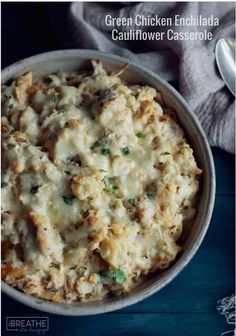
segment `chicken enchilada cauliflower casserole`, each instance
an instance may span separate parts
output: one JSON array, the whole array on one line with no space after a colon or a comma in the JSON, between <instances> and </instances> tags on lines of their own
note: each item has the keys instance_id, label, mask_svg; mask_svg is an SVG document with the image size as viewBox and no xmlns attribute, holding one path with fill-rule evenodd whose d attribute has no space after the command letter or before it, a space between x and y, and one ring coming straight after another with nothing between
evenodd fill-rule
<instances>
[{"instance_id":1,"label":"chicken enchilada cauliflower casserole","mask_svg":"<svg viewBox=\"0 0 236 336\"><path fill-rule=\"evenodd\" d=\"M55 302L100 300L109 295L119 295L129 291L147 274L164 270L172 264L181 248L177 242L184 228L195 217L201 171L197 166L192 149L185 139L183 131L176 122L172 110L164 105L161 94L151 87L142 85L127 85L121 78L122 70L118 73L107 73L100 61L92 61L93 71L84 73L61 72L52 74L34 83L31 72L21 76L10 84L2 86L2 178L1 182L2 200L2 278L8 284L30 295Z\"/></svg>"}]
</instances>

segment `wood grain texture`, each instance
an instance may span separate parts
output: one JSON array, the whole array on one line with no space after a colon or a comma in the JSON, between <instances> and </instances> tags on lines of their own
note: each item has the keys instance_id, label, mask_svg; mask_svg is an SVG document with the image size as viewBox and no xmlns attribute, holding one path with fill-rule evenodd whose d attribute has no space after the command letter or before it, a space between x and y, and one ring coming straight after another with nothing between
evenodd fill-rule
<instances>
[{"instance_id":1,"label":"wood grain texture","mask_svg":"<svg viewBox=\"0 0 236 336\"><path fill-rule=\"evenodd\" d=\"M184 314L152 314L148 313L136 314L108 314L91 317L71 317L67 318L67 322L61 318L57 317L49 320L49 325L50 331L45 333L45 335L64 336L88 336L86 335L101 336L156 336L217 336L222 332L230 329L225 324L223 319L216 314L197 314L195 315L186 313ZM3 334L9 336L14 335L14 332L10 331ZM20 333L17 335L30 335L30 333ZM218 330L215 334L214 331Z\"/></svg>"},{"instance_id":2,"label":"wood grain texture","mask_svg":"<svg viewBox=\"0 0 236 336\"><path fill-rule=\"evenodd\" d=\"M235 189L235 174L234 176L235 168L235 159L234 155L232 155L222 150L217 148L213 148L212 151L213 151L214 161L216 169L216 195L234 195Z\"/></svg>"}]
</instances>

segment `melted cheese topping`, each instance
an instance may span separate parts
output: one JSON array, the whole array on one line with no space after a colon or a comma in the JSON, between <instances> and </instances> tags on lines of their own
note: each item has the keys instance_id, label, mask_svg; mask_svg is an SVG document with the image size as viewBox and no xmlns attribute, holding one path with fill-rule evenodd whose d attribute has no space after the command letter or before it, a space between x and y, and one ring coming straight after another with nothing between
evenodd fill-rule
<instances>
[{"instance_id":1,"label":"melted cheese topping","mask_svg":"<svg viewBox=\"0 0 236 336\"><path fill-rule=\"evenodd\" d=\"M2 119L3 149L2 198L2 276L7 283L29 294L55 302L100 300L107 294L119 294L130 291L142 276L152 272L167 269L181 249L177 242L183 226L194 217L198 187L198 176L202 172L197 166L192 151L184 136L184 132L171 116L172 111L164 105L160 94L153 87L136 85L128 86L115 74L108 74L99 62L92 61L94 70L92 74L64 73L52 74L37 83L32 84L32 73L28 73L2 89L3 115Z\"/></svg>"}]
</instances>

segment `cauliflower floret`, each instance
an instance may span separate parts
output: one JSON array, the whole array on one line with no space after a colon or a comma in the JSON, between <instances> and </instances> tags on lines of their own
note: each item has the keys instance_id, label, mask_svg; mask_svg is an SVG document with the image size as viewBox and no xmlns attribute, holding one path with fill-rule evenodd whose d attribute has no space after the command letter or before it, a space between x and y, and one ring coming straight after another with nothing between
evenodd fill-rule
<instances>
[{"instance_id":1,"label":"cauliflower floret","mask_svg":"<svg viewBox=\"0 0 236 336\"><path fill-rule=\"evenodd\" d=\"M153 203L149 200L145 200L141 202L140 202L138 206L138 210L140 221L145 227L149 227L152 225L155 212L155 209Z\"/></svg>"},{"instance_id":2,"label":"cauliflower floret","mask_svg":"<svg viewBox=\"0 0 236 336\"><path fill-rule=\"evenodd\" d=\"M85 200L89 198L95 198L99 196L99 195L102 191L104 186L102 182L100 181L96 175L92 175L94 176L77 176L72 179L72 184L71 186L73 194L80 200Z\"/></svg>"}]
</instances>

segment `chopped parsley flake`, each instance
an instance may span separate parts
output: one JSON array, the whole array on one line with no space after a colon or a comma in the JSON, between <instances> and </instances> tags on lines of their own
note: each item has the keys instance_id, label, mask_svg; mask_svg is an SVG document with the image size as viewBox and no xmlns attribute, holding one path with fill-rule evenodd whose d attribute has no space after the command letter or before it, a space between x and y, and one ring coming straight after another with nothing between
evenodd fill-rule
<instances>
[{"instance_id":1,"label":"chopped parsley flake","mask_svg":"<svg viewBox=\"0 0 236 336\"><path fill-rule=\"evenodd\" d=\"M15 106L12 104L10 104L9 107L11 109Z\"/></svg>"},{"instance_id":2,"label":"chopped parsley flake","mask_svg":"<svg viewBox=\"0 0 236 336\"><path fill-rule=\"evenodd\" d=\"M129 203L134 206L136 205L136 199L132 198L133 199L128 199L128 203Z\"/></svg>"},{"instance_id":3,"label":"chopped parsley flake","mask_svg":"<svg viewBox=\"0 0 236 336\"><path fill-rule=\"evenodd\" d=\"M126 277L123 271L114 269L115 270L109 270L106 274L106 276L111 278L115 280L116 282L120 284L124 282L126 278Z\"/></svg>"},{"instance_id":4,"label":"chopped parsley flake","mask_svg":"<svg viewBox=\"0 0 236 336\"><path fill-rule=\"evenodd\" d=\"M53 267L57 269L60 269L60 264L53 262L51 262L50 267Z\"/></svg>"},{"instance_id":5,"label":"chopped parsley flake","mask_svg":"<svg viewBox=\"0 0 236 336\"><path fill-rule=\"evenodd\" d=\"M2 182L1 183L1 188L4 188L8 186L8 183L4 181Z\"/></svg>"},{"instance_id":6,"label":"chopped parsley flake","mask_svg":"<svg viewBox=\"0 0 236 336\"><path fill-rule=\"evenodd\" d=\"M139 132L135 134L137 136L135 137L142 138L144 137L143 133Z\"/></svg>"},{"instance_id":7,"label":"chopped parsley flake","mask_svg":"<svg viewBox=\"0 0 236 336\"><path fill-rule=\"evenodd\" d=\"M112 179L112 178L105 176L104 177L101 181L105 184L106 188L103 189L105 193L112 195L113 197L120 198L119 194L117 193L118 187L119 186L114 185Z\"/></svg>"},{"instance_id":8,"label":"chopped parsley flake","mask_svg":"<svg viewBox=\"0 0 236 336\"><path fill-rule=\"evenodd\" d=\"M64 170L65 174L70 175L70 172L69 171L65 171Z\"/></svg>"},{"instance_id":9,"label":"chopped parsley flake","mask_svg":"<svg viewBox=\"0 0 236 336\"><path fill-rule=\"evenodd\" d=\"M108 148L102 148L101 150L101 154L105 156L111 155L110 154L110 149Z\"/></svg>"},{"instance_id":10,"label":"chopped parsley flake","mask_svg":"<svg viewBox=\"0 0 236 336\"><path fill-rule=\"evenodd\" d=\"M104 176L104 177L101 181L107 186L113 183L111 178L106 176Z\"/></svg>"},{"instance_id":11,"label":"chopped parsley flake","mask_svg":"<svg viewBox=\"0 0 236 336\"><path fill-rule=\"evenodd\" d=\"M32 195L33 194L36 194L37 193L40 186L36 186L32 187L30 191Z\"/></svg>"},{"instance_id":12,"label":"chopped parsley flake","mask_svg":"<svg viewBox=\"0 0 236 336\"><path fill-rule=\"evenodd\" d=\"M149 200L153 200L155 197L156 193L152 192L148 192L147 194L146 192L146 195Z\"/></svg>"},{"instance_id":13,"label":"chopped parsley flake","mask_svg":"<svg viewBox=\"0 0 236 336\"><path fill-rule=\"evenodd\" d=\"M103 191L108 194L111 194L112 191L110 189L104 188Z\"/></svg>"},{"instance_id":14,"label":"chopped parsley flake","mask_svg":"<svg viewBox=\"0 0 236 336\"><path fill-rule=\"evenodd\" d=\"M159 155L170 155L172 153L168 152L164 152Z\"/></svg>"},{"instance_id":15,"label":"chopped parsley flake","mask_svg":"<svg viewBox=\"0 0 236 336\"><path fill-rule=\"evenodd\" d=\"M90 146L91 150L93 150L97 148L98 146L99 148L99 144L100 145L98 141L96 141L91 147Z\"/></svg>"},{"instance_id":16,"label":"chopped parsley flake","mask_svg":"<svg viewBox=\"0 0 236 336\"><path fill-rule=\"evenodd\" d=\"M66 204L71 206L73 203L74 198L75 200L75 196L73 195L64 195L62 196L63 200Z\"/></svg>"},{"instance_id":17,"label":"chopped parsley flake","mask_svg":"<svg viewBox=\"0 0 236 336\"><path fill-rule=\"evenodd\" d=\"M119 194L115 191L116 190L106 188L102 190L104 191L104 192L113 196L113 197L120 198Z\"/></svg>"},{"instance_id":18,"label":"chopped parsley flake","mask_svg":"<svg viewBox=\"0 0 236 336\"><path fill-rule=\"evenodd\" d=\"M99 273L97 273L97 283L99 284L103 284L105 280L105 277Z\"/></svg>"},{"instance_id":19,"label":"chopped parsley flake","mask_svg":"<svg viewBox=\"0 0 236 336\"><path fill-rule=\"evenodd\" d=\"M107 173L107 171L102 169L100 169L99 172L102 172Z\"/></svg>"},{"instance_id":20,"label":"chopped parsley flake","mask_svg":"<svg viewBox=\"0 0 236 336\"><path fill-rule=\"evenodd\" d=\"M122 151L123 155L127 156L128 155L130 154L130 151L128 147L124 147L123 149L122 147Z\"/></svg>"}]
</instances>

